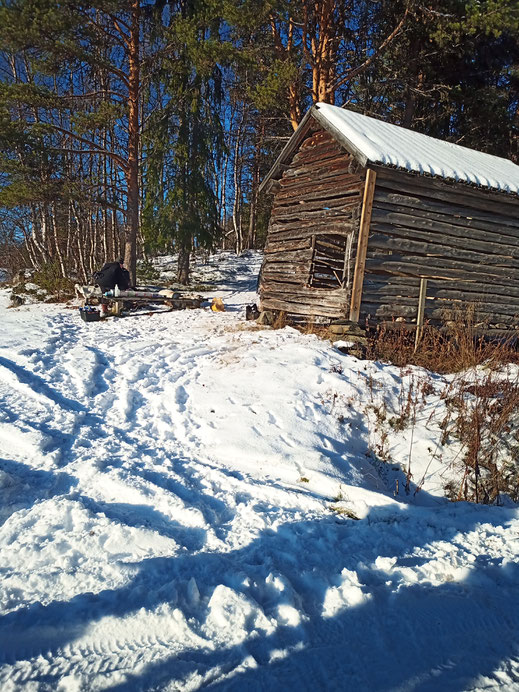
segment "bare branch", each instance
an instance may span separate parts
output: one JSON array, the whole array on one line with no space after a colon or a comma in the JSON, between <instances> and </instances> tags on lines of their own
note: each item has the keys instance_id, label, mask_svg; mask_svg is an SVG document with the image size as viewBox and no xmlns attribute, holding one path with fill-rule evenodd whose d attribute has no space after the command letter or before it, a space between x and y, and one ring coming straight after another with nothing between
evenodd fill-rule
<instances>
[{"instance_id":1,"label":"bare branch","mask_svg":"<svg viewBox=\"0 0 519 692\"><path fill-rule=\"evenodd\" d=\"M113 152L111 152L98 145L94 142L74 133L74 132L53 124L47 123L45 124L55 131L69 136L87 146L91 147L93 151L88 153L95 153L105 155L112 159L119 164L125 172L128 168L128 163L119 155ZM72 149L71 152L81 154L87 150L76 150Z\"/></svg>"},{"instance_id":2,"label":"bare branch","mask_svg":"<svg viewBox=\"0 0 519 692\"><path fill-rule=\"evenodd\" d=\"M400 33L409 12L407 7L402 18L396 27L386 38L374 52L360 65L355 68L351 68L344 73L341 77L337 78L329 87L328 91L332 92L347 82L355 77L369 67L395 37Z\"/></svg>"}]
</instances>

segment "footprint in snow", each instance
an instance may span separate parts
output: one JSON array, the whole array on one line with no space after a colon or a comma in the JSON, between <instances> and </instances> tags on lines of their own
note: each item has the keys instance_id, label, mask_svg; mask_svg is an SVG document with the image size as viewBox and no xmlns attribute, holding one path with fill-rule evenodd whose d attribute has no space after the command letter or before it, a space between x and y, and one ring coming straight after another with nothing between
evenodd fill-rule
<instances>
[{"instance_id":1,"label":"footprint in snow","mask_svg":"<svg viewBox=\"0 0 519 692\"><path fill-rule=\"evenodd\" d=\"M189 397L184 387L181 384L176 391L175 400L179 408L180 412L184 412L186 408L186 404Z\"/></svg>"}]
</instances>

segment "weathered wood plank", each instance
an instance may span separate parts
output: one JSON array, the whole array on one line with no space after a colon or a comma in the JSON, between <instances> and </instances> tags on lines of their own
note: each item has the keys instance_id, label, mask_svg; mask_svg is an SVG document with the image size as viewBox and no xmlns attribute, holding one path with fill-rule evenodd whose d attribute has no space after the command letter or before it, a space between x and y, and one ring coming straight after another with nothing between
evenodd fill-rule
<instances>
[{"instance_id":1,"label":"weathered wood plank","mask_svg":"<svg viewBox=\"0 0 519 692\"><path fill-rule=\"evenodd\" d=\"M477 240L485 242L498 243L501 237L501 243L507 245L517 248L519 245L519 226L517 232L517 236L510 236L495 232L489 232L488 229L479 232L475 229L457 224L448 222L444 222L431 218L424 218L419 215L411 213L402 213L390 210L380 209L375 203L373 213L373 219L378 222L392 225L419 229L445 235L445 241L450 240L450 235L465 241Z\"/></svg>"},{"instance_id":2,"label":"weathered wood plank","mask_svg":"<svg viewBox=\"0 0 519 692\"><path fill-rule=\"evenodd\" d=\"M340 295L328 295L336 293L327 289L308 289L305 291L303 286L300 290L293 287L282 284L282 290L264 290L261 294L262 299L285 300L296 303L300 302L307 305L319 305L330 308L345 308L348 302L349 294L345 291ZM307 290L312 290L314 294L309 294ZM321 294L316 294L317 290Z\"/></svg>"},{"instance_id":3,"label":"weathered wood plank","mask_svg":"<svg viewBox=\"0 0 519 692\"><path fill-rule=\"evenodd\" d=\"M301 145L301 149L309 148L313 146L319 145L328 142L333 142L336 146L336 142L334 139L329 133L319 128L317 130L309 134L307 138L303 141Z\"/></svg>"},{"instance_id":4,"label":"weathered wood plank","mask_svg":"<svg viewBox=\"0 0 519 692\"><path fill-rule=\"evenodd\" d=\"M514 257L519 257L519 243L516 245L504 242L504 237L496 236L501 242L491 242L487 239L492 236L486 232L480 232L486 240L480 240L475 237L471 238L462 233L458 233L451 227L448 236L436 229L426 230L419 227L413 227L409 225L393 224L379 220L378 214L374 214L375 218L372 217L371 227L373 231L396 237L423 240L434 245L449 246L453 248L466 248L486 253Z\"/></svg>"},{"instance_id":5,"label":"weathered wood plank","mask_svg":"<svg viewBox=\"0 0 519 692\"><path fill-rule=\"evenodd\" d=\"M473 300L468 294L459 299L454 299L449 296L443 298L433 297L428 287L427 292L427 301L426 305L427 311L430 309L458 309L463 306L474 305L478 311L502 313L512 316L519 315L519 303L517 299L507 300L503 297L500 301L496 296L492 296L491 299L487 296L487 300ZM416 313L418 302L418 297L404 296L387 296L378 294L374 295L368 291L363 294L363 302L372 304L398 305L412 307Z\"/></svg>"},{"instance_id":6,"label":"weathered wood plank","mask_svg":"<svg viewBox=\"0 0 519 692\"><path fill-rule=\"evenodd\" d=\"M376 180L376 173L368 169L366 173L366 177L358 240L355 267L352 288L350 311L350 315L349 319L354 322L358 322L360 311L360 306L362 298L362 288L364 280L364 276L368 243L369 231Z\"/></svg>"},{"instance_id":7,"label":"weathered wood plank","mask_svg":"<svg viewBox=\"0 0 519 692\"><path fill-rule=\"evenodd\" d=\"M428 290L428 296L432 298L474 302L486 302L490 300L496 302L511 303L516 304L519 297L519 284L517 288L509 287L508 291L504 288L496 292L494 286L482 284L472 285L472 290L459 290L444 288L434 288L434 280L429 279ZM419 284L395 286L390 285L376 286L365 282L362 295L371 302L381 301L398 297L411 297L415 302L419 294ZM455 282L442 282L446 284Z\"/></svg>"},{"instance_id":8,"label":"weathered wood plank","mask_svg":"<svg viewBox=\"0 0 519 692\"><path fill-rule=\"evenodd\" d=\"M306 249L311 247L311 238L289 241L279 242L275 242L269 237L267 240L267 245L265 246L264 253L266 255L273 253L293 250Z\"/></svg>"},{"instance_id":9,"label":"weathered wood plank","mask_svg":"<svg viewBox=\"0 0 519 692\"><path fill-rule=\"evenodd\" d=\"M294 262L272 263L269 262L265 264L262 271L262 275L267 275L270 273L276 273L290 275L299 272L304 271L307 266L307 262Z\"/></svg>"},{"instance_id":10,"label":"weathered wood plank","mask_svg":"<svg viewBox=\"0 0 519 692\"><path fill-rule=\"evenodd\" d=\"M294 262L304 262L312 260L312 248L305 248L307 249L295 250L285 250L278 252L268 254L265 258L264 270L271 267L273 265L279 263L284 263L288 265Z\"/></svg>"},{"instance_id":11,"label":"weathered wood plank","mask_svg":"<svg viewBox=\"0 0 519 692\"><path fill-rule=\"evenodd\" d=\"M343 308L339 307L333 308L313 304L311 305L306 305L299 302L292 302L287 300L271 299L266 299L261 301L261 306L263 310L277 310L295 314L310 316L319 316L335 318L344 317L346 308L345 305Z\"/></svg>"},{"instance_id":12,"label":"weathered wood plank","mask_svg":"<svg viewBox=\"0 0 519 692\"><path fill-rule=\"evenodd\" d=\"M493 192L483 188L473 189L467 185L459 184L447 184L430 177L422 177L399 171L374 166L373 169L377 171L378 178L377 182L378 186L388 188L395 192L406 192L422 198L430 198L436 200L441 200L450 204L456 204L488 212L489 206L495 203L500 209L500 214L517 218L519 203L519 197L497 192Z\"/></svg>"},{"instance_id":13,"label":"weathered wood plank","mask_svg":"<svg viewBox=\"0 0 519 692\"><path fill-rule=\"evenodd\" d=\"M447 281L443 280L429 279L428 292L437 292L441 298L442 291L450 293L456 298L469 293L478 293L486 297L490 295L503 296L519 296L519 282L510 282L496 283L494 276L487 281L485 276L479 276L470 281L465 281L458 279ZM405 292L417 289L419 279L415 276L398 276L391 274L366 274L364 290L375 291L392 290ZM409 293L409 295L419 295L416 293Z\"/></svg>"},{"instance_id":14,"label":"weathered wood plank","mask_svg":"<svg viewBox=\"0 0 519 692\"><path fill-rule=\"evenodd\" d=\"M502 217L497 213L493 213L488 210L493 206L488 206L486 211L482 211L469 207L462 206L458 204L448 204L431 199L423 198L401 192L392 192L377 186L375 194L374 207L391 210L401 213L412 213L413 215L445 222L458 226L500 233L502 227L505 234L515 237L519 228L519 218L508 216Z\"/></svg>"},{"instance_id":15,"label":"weathered wood plank","mask_svg":"<svg viewBox=\"0 0 519 692\"><path fill-rule=\"evenodd\" d=\"M362 306L362 314L380 318L393 318L402 317L412 320L416 320L416 306L389 304L376 304L364 303ZM491 312L486 312L482 310L477 312L477 321L488 321L494 323L502 323L508 325L519 325L519 315L513 315ZM455 313L458 306L454 306L450 307L444 306L432 309L427 306L426 313L426 319L431 319L442 321L450 317L449 313Z\"/></svg>"},{"instance_id":16,"label":"weathered wood plank","mask_svg":"<svg viewBox=\"0 0 519 692\"><path fill-rule=\"evenodd\" d=\"M285 192L277 194L273 203L273 207L278 206L285 206L289 204L298 204L300 200L306 202L325 200L335 200L342 197L353 189L357 189L362 188L362 182L358 176L352 176L348 174L343 177L338 178L333 184L328 183L324 184L311 184L300 187L297 186Z\"/></svg>"},{"instance_id":17,"label":"weathered wood plank","mask_svg":"<svg viewBox=\"0 0 519 692\"><path fill-rule=\"evenodd\" d=\"M464 260L481 266L482 264L519 269L519 259L514 259L509 256L488 253L484 255L480 252L458 247L450 248L447 243L443 245L436 243L423 242L419 240L386 235L381 233L374 233L370 235L369 242L370 249L396 250L401 254L405 253L411 255L422 255L439 267L445 258Z\"/></svg>"},{"instance_id":18,"label":"weathered wood plank","mask_svg":"<svg viewBox=\"0 0 519 692\"><path fill-rule=\"evenodd\" d=\"M299 184L315 183L317 177L322 181L328 180L331 181L345 174L352 174L355 172L351 170L351 165L346 165L337 167L330 170L326 168L309 171L304 174L300 171L299 171L297 176L284 176L280 181L280 189L284 191Z\"/></svg>"},{"instance_id":19,"label":"weathered wood plank","mask_svg":"<svg viewBox=\"0 0 519 692\"><path fill-rule=\"evenodd\" d=\"M328 209L319 209L311 211L306 210L304 205L290 207L287 211L283 211L276 209L272 214L272 222L276 223L280 221L292 221L297 219L310 221L335 219L344 215L353 205L344 203L340 207Z\"/></svg>"},{"instance_id":20,"label":"weathered wood plank","mask_svg":"<svg viewBox=\"0 0 519 692\"><path fill-rule=\"evenodd\" d=\"M287 274L272 272L266 275L262 272L262 281L265 283L274 282L278 284L284 284L289 285L293 288L301 286L301 277L293 273ZM260 294L262 289L260 287Z\"/></svg>"},{"instance_id":21,"label":"weathered wood plank","mask_svg":"<svg viewBox=\"0 0 519 692\"><path fill-rule=\"evenodd\" d=\"M298 166L290 167L283 173L283 180L298 179L306 175L310 175L323 174L325 170L327 174L336 174L343 171L348 170L348 164L344 159L340 158L335 161L327 164L325 168L322 165L318 160L313 163Z\"/></svg>"},{"instance_id":22,"label":"weathered wood plank","mask_svg":"<svg viewBox=\"0 0 519 692\"><path fill-rule=\"evenodd\" d=\"M350 189L343 192L339 197L308 201L302 199L296 202L292 201L288 204L276 203L271 212L277 219L285 213L299 212L328 211L347 209L351 206L351 202L352 198L357 198L360 204L360 190Z\"/></svg>"},{"instance_id":23,"label":"weathered wood plank","mask_svg":"<svg viewBox=\"0 0 519 692\"><path fill-rule=\"evenodd\" d=\"M297 190L292 191L290 196L278 195L275 197L273 208L280 206L287 206L291 204L299 204L301 201L306 203L311 202L316 202L337 201L351 193L352 189L359 189L363 185L356 180L334 185L314 186L306 193Z\"/></svg>"},{"instance_id":24,"label":"weathered wood plank","mask_svg":"<svg viewBox=\"0 0 519 692\"><path fill-rule=\"evenodd\" d=\"M346 218L327 223L314 224L309 226L297 226L292 225L288 230L277 230L278 226L274 227L277 229L271 231L272 242L281 242L288 240L305 239L317 234L327 233L331 233L339 235L347 236L358 227L358 221L354 221Z\"/></svg>"},{"instance_id":25,"label":"weathered wood plank","mask_svg":"<svg viewBox=\"0 0 519 692\"><path fill-rule=\"evenodd\" d=\"M366 272L388 273L403 276L424 276L431 279L457 279L477 282L483 280L487 282L492 281L509 280L519 283L519 277L512 275L504 269L497 267L493 267L491 272L486 268L479 265L468 265L450 260L444 260L441 266L436 267L426 262L425 258L390 255L371 257L366 260Z\"/></svg>"},{"instance_id":26,"label":"weathered wood plank","mask_svg":"<svg viewBox=\"0 0 519 692\"><path fill-rule=\"evenodd\" d=\"M293 158L291 164L292 166L297 167L302 165L311 164L317 161L324 161L329 162L339 159L343 162L344 158L344 153L338 146L331 143L323 143L323 144L310 148L300 149Z\"/></svg>"},{"instance_id":27,"label":"weathered wood plank","mask_svg":"<svg viewBox=\"0 0 519 692\"><path fill-rule=\"evenodd\" d=\"M414 253L398 253L394 251L373 248L370 253L368 260L408 263L410 265L416 264L421 266L425 265L435 272L439 272L444 269L457 270L460 272L460 279L462 273L475 274L479 277L485 275L513 281L519 279L519 272L516 267L487 264L479 261L460 259L453 259L449 257L426 256ZM420 272L409 271L403 273L416 276L422 276ZM439 273L437 278L441 278ZM428 275L427 278L433 278Z\"/></svg>"}]
</instances>

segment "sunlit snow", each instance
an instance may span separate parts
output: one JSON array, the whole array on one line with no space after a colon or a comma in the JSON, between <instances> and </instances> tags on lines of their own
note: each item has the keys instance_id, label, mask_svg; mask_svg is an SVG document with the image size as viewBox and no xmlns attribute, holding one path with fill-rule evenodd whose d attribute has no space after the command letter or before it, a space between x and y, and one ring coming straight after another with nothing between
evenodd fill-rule
<instances>
[{"instance_id":1,"label":"sunlit snow","mask_svg":"<svg viewBox=\"0 0 519 692\"><path fill-rule=\"evenodd\" d=\"M433 391L411 437L404 431L391 439L393 459L407 463L412 452L413 491L406 495L398 465L377 460L374 427L367 407L383 394L396 402L408 379L430 377L433 388L441 379L414 368L406 370L345 356L328 342L288 327L276 331L245 321L245 305L256 301L255 287L261 257L251 252L239 258L221 253L197 268L197 281L206 281L205 296L222 298L227 311L216 313L204 308L84 324L75 309L44 304L7 309L8 291L1 291L0 380L0 686L2 690L291 690L456 690L519 689L519 513L515 507L490 507L448 502L443 498L444 466L427 451L434 441L430 413L439 400Z\"/></svg>"}]
</instances>

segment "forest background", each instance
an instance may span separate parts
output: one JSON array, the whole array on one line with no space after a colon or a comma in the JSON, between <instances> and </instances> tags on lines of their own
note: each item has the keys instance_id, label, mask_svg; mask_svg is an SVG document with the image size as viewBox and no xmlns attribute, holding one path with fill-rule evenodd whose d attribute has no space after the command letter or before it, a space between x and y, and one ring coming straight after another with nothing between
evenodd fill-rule
<instances>
[{"instance_id":1,"label":"forest background","mask_svg":"<svg viewBox=\"0 0 519 692\"><path fill-rule=\"evenodd\" d=\"M270 200L258 196L259 183L311 104L318 101L333 103L455 143L519 161L519 0L160 0L98 0L83 3L42 0L0 0L0 265L9 270L26 265L57 279L68 277L85 282L103 262L123 255L135 281L137 261L164 251L178 253L178 280L187 281L192 252L221 246L240 251L264 243Z\"/></svg>"}]
</instances>

